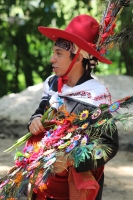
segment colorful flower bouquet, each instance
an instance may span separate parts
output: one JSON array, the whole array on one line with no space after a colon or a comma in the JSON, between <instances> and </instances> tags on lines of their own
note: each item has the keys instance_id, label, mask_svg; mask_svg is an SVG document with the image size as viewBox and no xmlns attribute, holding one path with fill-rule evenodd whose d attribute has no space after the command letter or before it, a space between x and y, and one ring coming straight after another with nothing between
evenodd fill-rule
<instances>
[{"instance_id":1,"label":"colorful flower bouquet","mask_svg":"<svg viewBox=\"0 0 133 200\"><path fill-rule=\"evenodd\" d=\"M103 144L101 136L99 132L110 130L112 135L116 129L115 122L121 122L124 126L127 125L127 121L131 121L133 117L133 113L125 112L121 114L118 111L122 108L128 108L133 102L133 96L130 96L119 100L110 105L102 104L97 108L90 112L88 109L83 110L77 115L73 113L68 113L64 105L62 105L58 111L51 107L44 114L42 118L42 123L45 129L42 137L39 141L31 142L34 137L30 132L18 140L17 139L16 143L4 152L9 152L26 142L23 152L17 150L15 156L15 164L10 170L4 177L0 179L0 200L16 200L24 191L28 184L31 183L31 187L30 191L28 195L28 199L31 199L33 189L38 189L41 191L45 190L47 187L45 183L50 173L55 173L53 164L58 158L58 156L62 155L66 157L66 160L72 159L74 162L74 166L77 168L80 162L84 162L87 157L88 160L91 154L95 161L100 158L107 159L111 149L108 145Z\"/></svg>"}]
</instances>

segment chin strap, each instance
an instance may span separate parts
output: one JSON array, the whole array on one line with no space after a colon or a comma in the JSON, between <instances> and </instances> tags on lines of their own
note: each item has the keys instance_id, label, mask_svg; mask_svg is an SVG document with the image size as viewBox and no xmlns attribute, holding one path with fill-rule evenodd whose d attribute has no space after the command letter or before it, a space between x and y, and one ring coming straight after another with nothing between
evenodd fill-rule
<instances>
[{"instance_id":1,"label":"chin strap","mask_svg":"<svg viewBox=\"0 0 133 200\"><path fill-rule=\"evenodd\" d=\"M61 90L64 84L67 83L68 79L68 76L67 75L71 70L77 59L79 55L79 53L81 49L78 49L77 53L76 54L69 67L65 75L58 78L58 92L61 93Z\"/></svg>"}]
</instances>

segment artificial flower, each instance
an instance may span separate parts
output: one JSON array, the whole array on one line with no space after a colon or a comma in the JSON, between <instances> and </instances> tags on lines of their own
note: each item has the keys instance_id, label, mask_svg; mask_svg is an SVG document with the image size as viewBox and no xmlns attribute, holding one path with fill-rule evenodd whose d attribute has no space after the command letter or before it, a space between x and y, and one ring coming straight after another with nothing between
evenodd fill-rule
<instances>
[{"instance_id":1,"label":"artificial flower","mask_svg":"<svg viewBox=\"0 0 133 200\"><path fill-rule=\"evenodd\" d=\"M79 118L80 120L84 120L88 118L87 117L89 116L89 111L88 110L84 110L80 113Z\"/></svg>"},{"instance_id":2,"label":"artificial flower","mask_svg":"<svg viewBox=\"0 0 133 200\"><path fill-rule=\"evenodd\" d=\"M101 114L101 110L99 109L97 109L96 112L94 112L91 116L92 119L94 119L98 118Z\"/></svg>"},{"instance_id":3,"label":"artificial flower","mask_svg":"<svg viewBox=\"0 0 133 200\"><path fill-rule=\"evenodd\" d=\"M85 146L87 144L88 140L88 136L87 135L85 136L81 139L80 146Z\"/></svg>"},{"instance_id":4,"label":"artificial flower","mask_svg":"<svg viewBox=\"0 0 133 200\"><path fill-rule=\"evenodd\" d=\"M47 189L47 185L45 183L41 183L38 188L40 188L38 189L42 192Z\"/></svg>"},{"instance_id":5,"label":"artificial flower","mask_svg":"<svg viewBox=\"0 0 133 200\"><path fill-rule=\"evenodd\" d=\"M110 111L108 112L114 112L119 109L120 105L120 102L116 102L112 104L111 104L108 110Z\"/></svg>"},{"instance_id":6,"label":"artificial flower","mask_svg":"<svg viewBox=\"0 0 133 200\"><path fill-rule=\"evenodd\" d=\"M17 185L17 186L20 185L21 182L23 178L22 172L21 171L17 173L14 181Z\"/></svg>"},{"instance_id":7,"label":"artificial flower","mask_svg":"<svg viewBox=\"0 0 133 200\"><path fill-rule=\"evenodd\" d=\"M74 161L74 166L77 167L79 166L80 162L84 162L86 159L90 159L91 155L94 159L95 164L97 164L97 159L102 158L106 160L108 155L112 150L100 142L100 135L96 133L99 131L99 126L103 125L102 129L104 133L104 131L110 126L112 133L116 130L114 126L112 129L112 121L125 122L126 117L133 117L133 113L127 114L129 113L119 114L117 111L121 105L127 105L128 100L130 105L133 101L133 97L125 98L126 99L119 100L115 103L111 105L101 104L97 110L90 111L91 115L89 119L89 110L84 110L78 115L68 113L63 106L64 111L59 110L55 115L51 114L53 118L49 118L45 119L43 125L48 127L46 131L45 130L44 136L41 140L32 144L28 141L23 149L23 153L19 152L16 153L16 158L15 165L8 173L5 177L1 179L0 190L1 195L0 198L2 200L16 200L17 193L19 196L19 191L25 189L22 187L26 184L30 183L34 185L34 192L40 189L40 191L47 189L45 184L47 179L50 174L54 172L53 164L56 160L56 158L58 162L58 155L61 153L66 154L66 156L70 156ZM9 147L9 151L30 137L30 133L25 137L20 138L14 146L10 148ZM109 118L105 118L106 111L116 112L116 116ZM96 117L99 117L99 119L96 123ZM12 190L14 192L11 194Z\"/></svg>"},{"instance_id":8,"label":"artificial flower","mask_svg":"<svg viewBox=\"0 0 133 200\"><path fill-rule=\"evenodd\" d=\"M89 124L87 123L83 124L81 127L82 129L86 129L87 128Z\"/></svg>"}]
</instances>

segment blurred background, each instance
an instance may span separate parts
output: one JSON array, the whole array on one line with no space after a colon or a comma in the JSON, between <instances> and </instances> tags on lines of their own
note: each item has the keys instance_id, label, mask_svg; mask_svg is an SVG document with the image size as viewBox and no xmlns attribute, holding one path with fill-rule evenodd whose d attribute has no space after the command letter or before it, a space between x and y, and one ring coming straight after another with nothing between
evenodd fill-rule
<instances>
[{"instance_id":1,"label":"blurred background","mask_svg":"<svg viewBox=\"0 0 133 200\"><path fill-rule=\"evenodd\" d=\"M64 29L71 19L75 16L81 14L89 14L96 18L100 22L102 13L105 9L106 2L110 0L0 0L0 177L2 177L11 167L14 163L14 151L9 154L3 152L3 151L13 145L16 140L27 133L27 123L37 107L40 101L43 88L43 81L51 74L52 70L50 62L49 62L52 51L53 42L42 35L38 30L38 26L46 26ZM126 131L123 126L119 128L119 136L120 146L118 154L106 165L105 172L105 179L103 195L103 200L132 200L133 194L133 137L132 135L133 125ZM121 49L114 49L106 55L113 63L112 65L100 64L94 70L96 78L108 87L114 101L129 95L133 95L133 38L132 36L125 49L125 43ZM116 32L118 32L124 28L129 26L133 29L131 24L133 21L133 0L131 0L130 7L123 10L122 14L117 21ZM133 108L129 110L133 113Z\"/></svg>"},{"instance_id":2,"label":"blurred background","mask_svg":"<svg viewBox=\"0 0 133 200\"><path fill-rule=\"evenodd\" d=\"M28 87L39 83L44 81L51 73L51 65L49 61L52 50L53 42L48 39L41 34L38 30L38 26L47 26L59 28L63 29L74 16L85 13L93 16L100 22L102 12L105 10L105 0L5 0L0 0L0 84L0 97L12 93L17 93L23 90ZM104 64L98 66L95 70L96 75L108 75L112 74L119 75L126 75L133 76L132 60L133 48L133 40L131 40L126 49L117 50L116 48L114 52L110 52L107 56L113 63L111 66ZM132 13L133 7L131 1L131 6L123 11L122 15L118 18L116 30L118 31L124 27L130 25L133 19Z\"/></svg>"}]
</instances>

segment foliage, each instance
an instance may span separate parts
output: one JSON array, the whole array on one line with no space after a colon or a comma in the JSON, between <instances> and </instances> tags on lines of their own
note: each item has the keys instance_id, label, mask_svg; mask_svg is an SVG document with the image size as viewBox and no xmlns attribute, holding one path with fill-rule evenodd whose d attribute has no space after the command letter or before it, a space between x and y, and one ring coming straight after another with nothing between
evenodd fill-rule
<instances>
[{"instance_id":1,"label":"foliage","mask_svg":"<svg viewBox=\"0 0 133 200\"><path fill-rule=\"evenodd\" d=\"M46 26L50 26L55 27L64 28L71 18L79 14L88 13L96 16L99 21L99 14L103 9L103 1L99 0L97 2L93 0L67 0L39 0L35 1L31 0L1 0L0 9L0 42L1 40L0 49L0 78L1 82L0 87L0 97L6 94L11 93L15 93L19 92L29 86L31 86L46 79L51 73L51 64L49 63L53 42L41 35L38 30L37 27L41 25ZM116 53L116 59L112 68L105 66L97 68L97 73L113 73L112 70L114 67L114 72L121 73L133 74L131 67L132 46L129 46L129 54L122 53L122 57L120 58L120 53ZM130 8L130 12L126 11L126 15L122 15L125 17L128 22L128 18L132 19L132 8ZM124 65L124 64L126 63L127 72ZM119 67L117 67L116 61L117 62ZM122 24L124 20L122 19Z\"/></svg>"},{"instance_id":2,"label":"foliage","mask_svg":"<svg viewBox=\"0 0 133 200\"><path fill-rule=\"evenodd\" d=\"M51 66L49 61L52 47L52 42L43 36L38 32L37 27L41 25L47 26L58 27L62 27L74 16L82 12L87 12L88 6L88 0L81 1L81 0L68 1L62 0L42 0L38 1L28 0L8 0L6 1L2 0L0 7L0 42L1 40L0 49L0 77L1 81L0 90L0 96L13 92L15 93L20 91L25 88L34 84L42 81L51 74Z\"/></svg>"}]
</instances>

